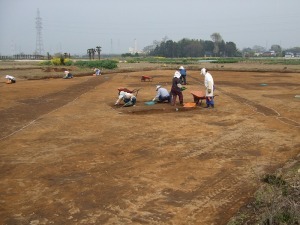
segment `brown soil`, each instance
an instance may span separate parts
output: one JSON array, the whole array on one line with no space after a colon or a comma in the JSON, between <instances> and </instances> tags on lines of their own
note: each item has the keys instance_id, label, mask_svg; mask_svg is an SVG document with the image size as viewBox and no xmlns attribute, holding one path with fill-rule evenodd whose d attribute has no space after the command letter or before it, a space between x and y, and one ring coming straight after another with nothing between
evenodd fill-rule
<instances>
[{"instance_id":1,"label":"brown soil","mask_svg":"<svg viewBox=\"0 0 300 225\"><path fill-rule=\"evenodd\" d=\"M155 85L160 84L169 89L174 70L155 70L150 71L104 74L98 77L85 76L68 79L18 80L16 84L4 84L4 78L0 84L1 99L0 106L1 125L0 130L1 177L0 182L0 224L206 224L224 225L243 205L247 204L260 183L260 178L263 174L272 172L300 153L300 99L294 96L300 94L299 81L299 73L212 71L216 86L215 109L205 109L204 105L189 109L164 103L148 106L143 103L155 97ZM133 107L114 106L117 96L117 87L140 88L137 98L137 105ZM188 85L184 93L184 102L193 102L190 90L203 90L203 80L198 71L189 70L187 79ZM140 82L141 75L154 77L152 82Z\"/></svg>"}]
</instances>

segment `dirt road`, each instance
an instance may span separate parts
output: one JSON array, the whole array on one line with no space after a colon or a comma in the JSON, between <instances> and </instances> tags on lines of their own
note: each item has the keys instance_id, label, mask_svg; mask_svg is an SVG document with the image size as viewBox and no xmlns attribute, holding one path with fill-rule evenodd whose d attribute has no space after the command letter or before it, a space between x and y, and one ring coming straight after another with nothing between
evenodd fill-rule
<instances>
[{"instance_id":1,"label":"dirt road","mask_svg":"<svg viewBox=\"0 0 300 225\"><path fill-rule=\"evenodd\" d=\"M99 77L76 77L70 80L57 79L22 81L12 85L0 84L1 99L0 106L0 160L0 224L178 224L226 224L230 217L243 205L247 203L260 183L261 176L271 172L285 164L291 158L299 157L300 149L300 99L294 96L300 94L300 73L288 73L232 72L212 71L216 86L215 110L201 107L186 109L180 106L173 107L168 104L157 104L149 107L143 103L155 97L155 84L161 84L170 90L170 84L174 71L157 70L147 72L137 72L103 75ZM118 87L141 88L138 94L136 106L124 108L114 106ZM193 102L190 90L203 90L203 80L198 71L188 71L187 88L184 92L184 102ZM155 77L152 82L140 82L142 75Z\"/></svg>"}]
</instances>

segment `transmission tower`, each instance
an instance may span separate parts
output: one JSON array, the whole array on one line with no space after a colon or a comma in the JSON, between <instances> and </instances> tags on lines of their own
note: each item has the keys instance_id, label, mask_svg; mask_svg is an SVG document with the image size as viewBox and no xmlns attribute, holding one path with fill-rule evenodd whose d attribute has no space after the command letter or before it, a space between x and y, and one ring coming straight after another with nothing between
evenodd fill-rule
<instances>
[{"instance_id":1,"label":"transmission tower","mask_svg":"<svg viewBox=\"0 0 300 225\"><path fill-rule=\"evenodd\" d=\"M35 53L39 55L42 55L44 53L42 37L42 18L40 17L40 13L39 9L37 9L36 26L36 48Z\"/></svg>"}]
</instances>

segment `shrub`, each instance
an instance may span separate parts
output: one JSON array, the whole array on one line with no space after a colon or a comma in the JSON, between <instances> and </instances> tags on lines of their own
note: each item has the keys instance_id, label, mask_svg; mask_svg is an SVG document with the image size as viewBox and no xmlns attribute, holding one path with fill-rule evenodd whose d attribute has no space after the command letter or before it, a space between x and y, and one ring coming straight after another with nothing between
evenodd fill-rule
<instances>
[{"instance_id":1,"label":"shrub","mask_svg":"<svg viewBox=\"0 0 300 225\"><path fill-rule=\"evenodd\" d=\"M80 67L95 68L93 67L109 69L113 69L117 68L117 64L118 62L114 60L101 60L99 61L78 61L73 64Z\"/></svg>"},{"instance_id":2,"label":"shrub","mask_svg":"<svg viewBox=\"0 0 300 225\"><path fill-rule=\"evenodd\" d=\"M55 58L51 59L52 66L53 65L57 66L62 65L61 60L60 58Z\"/></svg>"},{"instance_id":3,"label":"shrub","mask_svg":"<svg viewBox=\"0 0 300 225\"><path fill-rule=\"evenodd\" d=\"M223 59L218 59L215 61L211 61L211 63L224 63L222 64L227 63L237 63L241 60L229 58L221 58Z\"/></svg>"},{"instance_id":4,"label":"shrub","mask_svg":"<svg viewBox=\"0 0 300 225\"><path fill-rule=\"evenodd\" d=\"M65 58L64 61L64 65L69 66L71 66L73 64L72 60L68 59L70 58Z\"/></svg>"},{"instance_id":5,"label":"shrub","mask_svg":"<svg viewBox=\"0 0 300 225\"><path fill-rule=\"evenodd\" d=\"M249 204L240 211L235 217L231 218L227 224L230 225L255 224L272 225L300 225L300 168L300 164L298 163L283 174L278 175L276 174L265 174L262 179L263 183L255 194L254 201Z\"/></svg>"},{"instance_id":6,"label":"shrub","mask_svg":"<svg viewBox=\"0 0 300 225\"><path fill-rule=\"evenodd\" d=\"M40 65L51 66L52 64L50 60L46 60L48 61L43 61L39 63Z\"/></svg>"},{"instance_id":7,"label":"shrub","mask_svg":"<svg viewBox=\"0 0 300 225\"><path fill-rule=\"evenodd\" d=\"M49 66L53 65L56 66L62 66L60 65L71 66L73 63L73 61L68 58L56 58L58 57L54 58L53 59L41 62L40 61L40 65L44 65Z\"/></svg>"}]
</instances>

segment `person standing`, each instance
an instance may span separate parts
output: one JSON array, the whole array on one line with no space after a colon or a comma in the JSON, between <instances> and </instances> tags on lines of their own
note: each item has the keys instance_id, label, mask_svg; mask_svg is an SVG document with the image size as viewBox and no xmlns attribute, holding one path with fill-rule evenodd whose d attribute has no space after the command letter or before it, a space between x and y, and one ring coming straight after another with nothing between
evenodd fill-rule
<instances>
[{"instance_id":1,"label":"person standing","mask_svg":"<svg viewBox=\"0 0 300 225\"><path fill-rule=\"evenodd\" d=\"M176 103L176 99L178 95L179 98L180 105L183 105L183 98L182 89L181 91L182 85L180 79L181 74L179 73L181 72L176 71L173 78L172 83L171 93L172 97L172 101L171 105L174 106Z\"/></svg>"},{"instance_id":2,"label":"person standing","mask_svg":"<svg viewBox=\"0 0 300 225\"><path fill-rule=\"evenodd\" d=\"M186 78L187 74L186 69L182 66L180 66L179 69L179 71L181 75L180 79L182 84L184 85L188 84L186 82Z\"/></svg>"},{"instance_id":3,"label":"person standing","mask_svg":"<svg viewBox=\"0 0 300 225\"><path fill-rule=\"evenodd\" d=\"M169 92L164 88L160 86L162 85L157 85L156 88L157 93L155 97L154 96L153 101L162 102L168 101L170 104L171 100L171 96Z\"/></svg>"},{"instance_id":4,"label":"person standing","mask_svg":"<svg viewBox=\"0 0 300 225\"><path fill-rule=\"evenodd\" d=\"M202 68L201 71L201 73L204 77L204 83L206 90L205 97L206 95L206 108L209 108L211 106L213 109L214 107L214 81L212 76L209 72L208 73L206 68Z\"/></svg>"}]
</instances>

